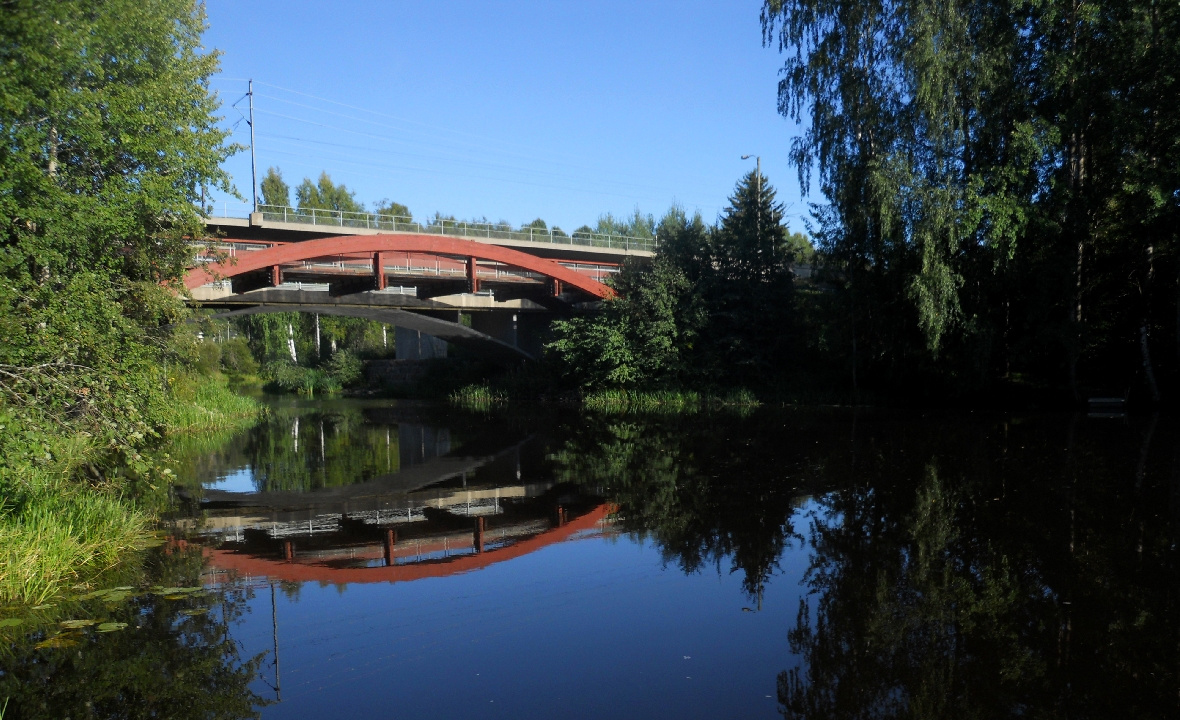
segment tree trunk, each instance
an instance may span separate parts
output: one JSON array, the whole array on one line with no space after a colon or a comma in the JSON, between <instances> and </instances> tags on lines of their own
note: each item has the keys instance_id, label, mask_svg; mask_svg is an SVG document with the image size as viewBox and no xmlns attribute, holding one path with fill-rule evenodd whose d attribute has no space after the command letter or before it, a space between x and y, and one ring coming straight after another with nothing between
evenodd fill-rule
<instances>
[{"instance_id":1,"label":"tree trunk","mask_svg":"<svg viewBox=\"0 0 1180 720\"><path fill-rule=\"evenodd\" d=\"M298 361L292 323L288 322L287 326L288 328L288 334L287 343L288 349L292 362L297 364Z\"/></svg>"},{"instance_id":2,"label":"tree trunk","mask_svg":"<svg viewBox=\"0 0 1180 720\"><path fill-rule=\"evenodd\" d=\"M49 130L48 145L47 152L48 156L47 165L47 173L50 178L56 177L58 165L58 153L59 139L57 130L55 126L51 126Z\"/></svg>"},{"instance_id":3,"label":"tree trunk","mask_svg":"<svg viewBox=\"0 0 1180 720\"><path fill-rule=\"evenodd\" d=\"M1140 328L1140 346L1142 362L1149 388L1152 398L1153 404L1159 404L1161 398L1149 352L1149 336L1146 318Z\"/></svg>"}]
</instances>

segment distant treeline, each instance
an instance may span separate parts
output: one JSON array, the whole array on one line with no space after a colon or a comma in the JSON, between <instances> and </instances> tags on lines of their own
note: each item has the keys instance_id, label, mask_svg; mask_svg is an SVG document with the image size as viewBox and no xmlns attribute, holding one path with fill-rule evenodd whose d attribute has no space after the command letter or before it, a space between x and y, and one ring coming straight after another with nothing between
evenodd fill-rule
<instances>
[{"instance_id":1,"label":"distant treeline","mask_svg":"<svg viewBox=\"0 0 1180 720\"><path fill-rule=\"evenodd\" d=\"M398 218L398 222L415 220L407 205L386 199L377 201L370 211L344 183L336 184L325 170L315 182L305 177L295 189L293 203L290 187L283 178L280 167L269 167L261 183L262 201L259 208L264 212L278 212L287 207L300 211L323 210L347 213L367 213ZM655 237L656 222L654 216L642 213L637 208L630 216L618 217L609 212L601 215L594 225L584 224L571 232L575 236L601 234L650 239ZM492 221L486 217L463 219L436 211L433 215L419 220L422 224L433 225L458 226L462 224L489 225L496 229L513 232L518 227L508 220ZM557 226L551 226L542 218L518 226L520 230L536 229L560 237L570 237L570 233Z\"/></svg>"}]
</instances>

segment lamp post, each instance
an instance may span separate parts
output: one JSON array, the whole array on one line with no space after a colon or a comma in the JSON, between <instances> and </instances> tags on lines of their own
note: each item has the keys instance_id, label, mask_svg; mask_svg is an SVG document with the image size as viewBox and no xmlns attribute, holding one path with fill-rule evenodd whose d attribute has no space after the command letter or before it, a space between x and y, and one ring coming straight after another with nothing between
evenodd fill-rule
<instances>
[{"instance_id":1,"label":"lamp post","mask_svg":"<svg viewBox=\"0 0 1180 720\"><path fill-rule=\"evenodd\" d=\"M761 234L760 221L761 195L761 183L760 156L754 156L756 160L756 232L759 239ZM748 160L752 155L741 155L741 159Z\"/></svg>"}]
</instances>

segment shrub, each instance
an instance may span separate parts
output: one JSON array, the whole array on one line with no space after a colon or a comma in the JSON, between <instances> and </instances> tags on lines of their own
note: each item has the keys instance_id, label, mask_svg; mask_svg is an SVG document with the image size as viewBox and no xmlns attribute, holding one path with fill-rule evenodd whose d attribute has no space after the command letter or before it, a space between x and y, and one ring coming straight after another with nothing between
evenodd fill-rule
<instances>
[{"instance_id":1,"label":"shrub","mask_svg":"<svg viewBox=\"0 0 1180 720\"><path fill-rule=\"evenodd\" d=\"M251 352L246 338L238 336L225 341L221 345L221 363L225 371L234 375L250 375L258 373L259 367Z\"/></svg>"},{"instance_id":2,"label":"shrub","mask_svg":"<svg viewBox=\"0 0 1180 720\"><path fill-rule=\"evenodd\" d=\"M352 352L348 350L340 350L325 362L322 367L323 371L340 386L345 387L356 384L363 378L364 362Z\"/></svg>"}]
</instances>

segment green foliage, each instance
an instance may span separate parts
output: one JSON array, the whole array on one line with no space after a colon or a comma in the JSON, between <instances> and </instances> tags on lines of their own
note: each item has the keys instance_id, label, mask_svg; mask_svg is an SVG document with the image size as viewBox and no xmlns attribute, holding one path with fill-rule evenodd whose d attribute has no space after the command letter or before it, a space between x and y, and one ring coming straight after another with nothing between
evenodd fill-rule
<instances>
[{"instance_id":1,"label":"green foliage","mask_svg":"<svg viewBox=\"0 0 1180 720\"><path fill-rule=\"evenodd\" d=\"M1076 399L1087 385L1136 386L1151 402L1180 376L1180 140L1180 110L1174 100L1180 80L1180 6L1142 0L1120 3L1037 2L1018 5L982 0L841 3L834 0L769 0L761 11L764 37L787 56L778 87L779 110L807 128L792 143L791 157L806 187L814 170L825 204L816 207L818 245L840 300L836 317L851 380L891 386L937 378L960 388L986 388L993 378L1030 375L1069 387Z\"/></svg>"},{"instance_id":2,"label":"green foliage","mask_svg":"<svg viewBox=\"0 0 1180 720\"><path fill-rule=\"evenodd\" d=\"M216 348L199 343L191 329L170 330L187 317L183 304L161 284L175 282L191 258L187 239L204 232L197 201L208 186L232 192L220 164L234 151L213 115L219 101L207 88L218 59L202 50L203 8L190 0L111 1L100 3L16 1L5 6L0 39L0 251L0 498L0 596L25 600L48 597L70 580L106 568L123 550L142 541L146 519L128 500L138 489L163 486L168 476L142 452L148 443L174 427L199 424L177 387L192 368L214 371Z\"/></svg>"},{"instance_id":3,"label":"green foliage","mask_svg":"<svg viewBox=\"0 0 1180 720\"><path fill-rule=\"evenodd\" d=\"M491 388L488 384L466 385L452 392L448 397L448 402L452 405L468 410L484 412L505 406L509 400L505 392Z\"/></svg>"},{"instance_id":4,"label":"green foliage","mask_svg":"<svg viewBox=\"0 0 1180 720\"><path fill-rule=\"evenodd\" d=\"M262 205L261 211L273 208L291 207L290 190L288 184L282 178L281 169L274 167L269 167L261 183Z\"/></svg>"},{"instance_id":5,"label":"green foliage","mask_svg":"<svg viewBox=\"0 0 1180 720\"><path fill-rule=\"evenodd\" d=\"M377 202L377 206L373 212L379 215L384 215L393 216L408 221L412 219L412 214L410 210L406 205L386 199Z\"/></svg>"},{"instance_id":6,"label":"green foliage","mask_svg":"<svg viewBox=\"0 0 1180 720\"><path fill-rule=\"evenodd\" d=\"M327 172L322 172L317 182L313 184L310 178L305 178L296 189L295 193L299 210L314 209L330 210L346 212L364 212L364 206L355 199L355 192L348 190L344 184L337 185L333 183Z\"/></svg>"},{"instance_id":7,"label":"green foliage","mask_svg":"<svg viewBox=\"0 0 1180 720\"><path fill-rule=\"evenodd\" d=\"M117 273L131 280L165 280L177 277L190 257L184 238L202 229L197 205L203 185L230 190L220 163L236 148L224 144L226 133L216 127L217 99L209 93L207 81L217 67L216 54L201 54L200 34L204 28L204 11L191 0L115 1L94 4L22 0L7 4L0 30L0 133L0 243L0 272L14 286L29 288L85 271L105 278Z\"/></svg>"},{"instance_id":8,"label":"green foliage","mask_svg":"<svg viewBox=\"0 0 1180 720\"><path fill-rule=\"evenodd\" d=\"M255 375L258 371L259 365L252 355L247 339L241 336L237 336L226 340L221 343L221 358L222 368L231 375L244 376Z\"/></svg>"},{"instance_id":9,"label":"green foliage","mask_svg":"<svg viewBox=\"0 0 1180 720\"><path fill-rule=\"evenodd\" d=\"M782 207L774 202L775 192L766 180L752 173L741 180L719 227L707 228L699 216L690 217L674 206L654 229L659 251L650 263L626 265L611 281L618 295L604 302L599 313L554 323L554 340L546 348L563 378L587 388L681 387L687 384L710 386L760 381L783 371L791 334L792 306L791 254L782 220ZM637 213L635 224L650 223ZM603 224L618 223L605 215Z\"/></svg>"},{"instance_id":10,"label":"green foliage","mask_svg":"<svg viewBox=\"0 0 1180 720\"><path fill-rule=\"evenodd\" d=\"M322 369L341 386L346 387L359 383L363 378L364 363L357 355L348 350L339 350L323 363Z\"/></svg>"},{"instance_id":11,"label":"green foliage","mask_svg":"<svg viewBox=\"0 0 1180 720\"><path fill-rule=\"evenodd\" d=\"M119 587L62 597L55 608L30 612L17 632L7 631L0 656L5 671L0 677L0 706L13 718L117 717L157 717L228 720L258 716L258 708L268 703L253 691L264 655L244 659L230 629L239 620L253 591L240 585L227 585L224 593L206 593L201 586L202 557L200 547L168 545L146 553L134 573L123 573ZM134 707L128 706L128 698L135 698Z\"/></svg>"},{"instance_id":12,"label":"green foliage","mask_svg":"<svg viewBox=\"0 0 1180 720\"><path fill-rule=\"evenodd\" d=\"M649 269L627 264L612 282L619 295L604 302L600 313L555 322L553 328L556 339L546 347L547 352L558 361L561 372L572 381L587 387L635 387L641 385L674 383L688 372L685 356L693 347L701 314L689 292L690 287L684 275L663 258L658 258Z\"/></svg>"},{"instance_id":13,"label":"green foliage","mask_svg":"<svg viewBox=\"0 0 1180 720\"><path fill-rule=\"evenodd\" d=\"M319 369L300 366L290 362L281 360L265 364L262 368L262 376L266 383L265 388L272 391L313 395L317 392L324 393L332 393L340 390L339 384L333 383L328 374Z\"/></svg>"}]
</instances>

